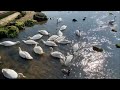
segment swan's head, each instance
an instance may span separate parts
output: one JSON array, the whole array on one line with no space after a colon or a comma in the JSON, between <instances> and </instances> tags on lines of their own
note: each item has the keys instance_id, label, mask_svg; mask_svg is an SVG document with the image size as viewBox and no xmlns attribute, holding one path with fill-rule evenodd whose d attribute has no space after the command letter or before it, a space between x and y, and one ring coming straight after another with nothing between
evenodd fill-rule
<instances>
[{"instance_id":1,"label":"swan's head","mask_svg":"<svg viewBox=\"0 0 120 90\"><path fill-rule=\"evenodd\" d=\"M21 40L24 42L25 42L25 40Z\"/></svg>"},{"instance_id":2,"label":"swan's head","mask_svg":"<svg viewBox=\"0 0 120 90\"><path fill-rule=\"evenodd\" d=\"M22 78L20 77L25 78L27 77L22 74L24 73L18 73L18 78Z\"/></svg>"},{"instance_id":3,"label":"swan's head","mask_svg":"<svg viewBox=\"0 0 120 90\"><path fill-rule=\"evenodd\" d=\"M40 40L44 43L46 42L42 39Z\"/></svg>"},{"instance_id":4,"label":"swan's head","mask_svg":"<svg viewBox=\"0 0 120 90\"><path fill-rule=\"evenodd\" d=\"M31 39L31 37L29 36L26 38Z\"/></svg>"},{"instance_id":5,"label":"swan's head","mask_svg":"<svg viewBox=\"0 0 120 90\"><path fill-rule=\"evenodd\" d=\"M50 47L51 52L53 52L53 47Z\"/></svg>"},{"instance_id":6,"label":"swan's head","mask_svg":"<svg viewBox=\"0 0 120 90\"><path fill-rule=\"evenodd\" d=\"M21 42L19 41L15 42L19 44Z\"/></svg>"}]
</instances>

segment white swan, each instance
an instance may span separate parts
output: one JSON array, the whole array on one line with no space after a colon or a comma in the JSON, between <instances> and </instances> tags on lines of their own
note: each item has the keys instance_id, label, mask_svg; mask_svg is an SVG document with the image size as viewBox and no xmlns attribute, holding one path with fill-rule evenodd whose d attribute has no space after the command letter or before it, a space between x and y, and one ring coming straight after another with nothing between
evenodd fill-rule
<instances>
[{"instance_id":1,"label":"white swan","mask_svg":"<svg viewBox=\"0 0 120 90\"><path fill-rule=\"evenodd\" d=\"M62 18L57 18L57 23L60 23L62 20Z\"/></svg>"},{"instance_id":2,"label":"white swan","mask_svg":"<svg viewBox=\"0 0 120 90\"><path fill-rule=\"evenodd\" d=\"M63 33L59 30L57 33L58 36L63 36Z\"/></svg>"},{"instance_id":3,"label":"white swan","mask_svg":"<svg viewBox=\"0 0 120 90\"><path fill-rule=\"evenodd\" d=\"M53 35L49 37L48 40L49 41L54 41L60 36L56 35Z\"/></svg>"},{"instance_id":4,"label":"white swan","mask_svg":"<svg viewBox=\"0 0 120 90\"><path fill-rule=\"evenodd\" d=\"M39 44L39 43L33 40L25 40L27 41L23 40L22 41L26 44Z\"/></svg>"},{"instance_id":5,"label":"white swan","mask_svg":"<svg viewBox=\"0 0 120 90\"><path fill-rule=\"evenodd\" d=\"M57 44L58 43L64 40L65 38L65 36L60 36L54 40Z\"/></svg>"},{"instance_id":6,"label":"white swan","mask_svg":"<svg viewBox=\"0 0 120 90\"><path fill-rule=\"evenodd\" d=\"M76 30L75 33L77 36L80 36L80 30Z\"/></svg>"},{"instance_id":7,"label":"white swan","mask_svg":"<svg viewBox=\"0 0 120 90\"><path fill-rule=\"evenodd\" d=\"M28 38L33 40L37 40L41 38L42 38L43 35L39 34L37 34L31 37L28 37Z\"/></svg>"},{"instance_id":8,"label":"white swan","mask_svg":"<svg viewBox=\"0 0 120 90\"><path fill-rule=\"evenodd\" d=\"M42 34L43 35L50 35L50 33L49 33L45 30L39 30L38 32Z\"/></svg>"},{"instance_id":9,"label":"white swan","mask_svg":"<svg viewBox=\"0 0 120 90\"><path fill-rule=\"evenodd\" d=\"M51 41L44 41L42 38L42 41L45 45L50 46L58 46L55 42Z\"/></svg>"},{"instance_id":10,"label":"white swan","mask_svg":"<svg viewBox=\"0 0 120 90\"><path fill-rule=\"evenodd\" d=\"M0 45L8 46L12 46L17 44L21 42L19 41L14 42L10 41L2 41L4 42L0 42Z\"/></svg>"},{"instance_id":11,"label":"white swan","mask_svg":"<svg viewBox=\"0 0 120 90\"><path fill-rule=\"evenodd\" d=\"M76 52L79 48L79 44L77 43L76 42L73 46L73 52Z\"/></svg>"},{"instance_id":12,"label":"white swan","mask_svg":"<svg viewBox=\"0 0 120 90\"><path fill-rule=\"evenodd\" d=\"M57 58L62 59L64 60L65 58L64 54L60 53L62 52L57 51L53 51L53 49L54 48L50 47L51 52L50 55Z\"/></svg>"},{"instance_id":13,"label":"white swan","mask_svg":"<svg viewBox=\"0 0 120 90\"><path fill-rule=\"evenodd\" d=\"M69 53L67 53L66 59L64 65L67 66L68 66L72 59L73 59L73 55L72 55Z\"/></svg>"},{"instance_id":14,"label":"white swan","mask_svg":"<svg viewBox=\"0 0 120 90\"><path fill-rule=\"evenodd\" d=\"M59 44L70 44L72 42L68 40L61 40L63 41L58 41Z\"/></svg>"},{"instance_id":15,"label":"white swan","mask_svg":"<svg viewBox=\"0 0 120 90\"><path fill-rule=\"evenodd\" d=\"M12 69L5 68L1 70L3 71L2 72L5 77L9 79L16 79L21 77L25 78L26 76L25 77L22 73L18 73Z\"/></svg>"},{"instance_id":16,"label":"white swan","mask_svg":"<svg viewBox=\"0 0 120 90\"><path fill-rule=\"evenodd\" d=\"M34 48L35 49L33 49L36 54L40 54L40 55L44 53L43 49L39 46L37 46L37 43Z\"/></svg>"},{"instance_id":17,"label":"white swan","mask_svg":"<svg viewBox=\"0 0 120 90\"><path fill-rule=\"evenodd\" d=\"M29 59L33 59L33 58L28 52L24 51L23 52L19 46L19 54L22 58Z\"/></svg>"},{"instance_id":18,"label":"white swan","mask_svg":"<svg viewBox=\"0 0 120 90\"><path fill-rule=\"evenodd\" d=\"M61 32L62 31L66 29L67 27L68 26L64 25L60 27Z\"/></svg>"}]
</instances>

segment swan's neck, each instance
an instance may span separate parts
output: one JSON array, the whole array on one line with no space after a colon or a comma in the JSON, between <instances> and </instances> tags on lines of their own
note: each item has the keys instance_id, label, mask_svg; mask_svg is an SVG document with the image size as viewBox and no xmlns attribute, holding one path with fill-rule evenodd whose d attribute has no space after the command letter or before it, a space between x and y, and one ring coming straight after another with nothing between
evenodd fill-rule
<instances>
[{"instance_id":1,"label":"swan's neck","mask_svg":"<svg viewBox=\"0 0 120 90\"><path fill-rule=\"evenodd\" d=\"M42 42L45 43L45 42L42 38Z\"/></svg>"},{"instance_id":2,"label":"swan's neck","mask_svg":"<svg viewBox=\"0 0 120 90\"><path fill-rule=\"evenodd\" d=\"M21 51L21 48L19 46L19 51Z\"/></svg>"},{"instance_id":3,"label":"swan's neck","mask_svg":"<svg viewBox=\"0 0 120 90\"><path fill-rule=\"evenodd\" d=\"M23 73L18 73L18 78L25 78L27 77L22 74Z\"/></svg>"},{"instance_id":4,"label":"swan's neck","mask_svg":"<svg viewBox=\"0 0 120 90\"><path fill-rule=\"evenodd\" d=\"M50 48L51 52L53 52L53 48L51 46Z\"/></svg>"}]
</instances>

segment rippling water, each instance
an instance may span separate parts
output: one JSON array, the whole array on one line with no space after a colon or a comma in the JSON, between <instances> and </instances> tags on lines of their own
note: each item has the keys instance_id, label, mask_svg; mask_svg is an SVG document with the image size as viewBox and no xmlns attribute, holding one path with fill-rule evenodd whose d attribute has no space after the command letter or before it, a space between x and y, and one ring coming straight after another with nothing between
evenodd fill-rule
<instances>
[{"instance_id":1,"label":"rippling water","mask_svg":"<svg viewBox=\"0 0 120 90\"><path fill-rule=\"evenodd\" d=\"M15 46L9 47L0 46L0 56L2 56L0 67L0 71L3 68L9 68L13 69L18 72L22 72L23 74L27 76L28 79L100 79L104 78L109 79L113 78L114 79L119 79L120 77L120 49L116 48L115 45L116 43L120 43L120 27L119 29L120 21L120 12L118 11L113 11L112 13L117 16L116 23L115 21L116 28L118 32L112 32L110 26L108 26L108 24L109 20L113 20L114 16L109 14L107 11L58 11L45 11L46 14L51 20L50 19L46 22L42 24L36 25L32 27L26 27L26 30L20 32L19 36L17 38L13 39L7 39L9 38L1 39L0 42L1 42L5 40L10 40L14 41L19 40L22 42L20 44ZM32 36L38 33L38 30L42 29L46 30L52 34L56 34L57 30L56 29L63 25L65 25L64 24L68 26L66 30L62 32L66 38L74 42L73 44L78 43L80 47L80 51L79 49L75 54L70 67L66 67L71 69L70 77L65 75L61 72L62 67L63 68L67 68L62 66L61 67L60 61L50 56L50 51L49 47L44 45L41 41L42 40L37 40L46 53L42 56L34 54L33 49L34 45L28 45L24 44L21 40L26 40L27 36ZM18 53L18 48L19 46L24 50L28 51L33 57L34 59L30 61L21 58ZM72 55L72 49L71 45L62 45L58 44L58 47L53 48L56 50L60 51L66 55L67 52L70 52ZM92 46L94 45L98 45L104 49L104 51L102 52L93 51ZM74 31L80 28L81 34L80 38L75 35ZM63 18L63 22L62 22L57 25L56 23L56 19L60 17ZM72 22L73 17L74 18L78 20L78 22ZM48 39L48 36L44 36L43 39L46 40ZM4 78L1 72L0 74L0 78ZM85 21L81 20L85 17L87 17Z\"/></svg>"}]
</instances>

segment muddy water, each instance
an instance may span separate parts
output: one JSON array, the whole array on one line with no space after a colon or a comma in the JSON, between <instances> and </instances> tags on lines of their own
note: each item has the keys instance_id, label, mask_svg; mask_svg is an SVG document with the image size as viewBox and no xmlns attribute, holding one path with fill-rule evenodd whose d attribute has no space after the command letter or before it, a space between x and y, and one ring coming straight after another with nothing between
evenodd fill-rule
<instances>
[{"instance_id":1,"label":"muddy water","mask_svg":"<svg viewBox=\"0 0 120 90\"><path fill-rule=\"evenodd\" d=\"M116 30L119 32L112 32L110 28L111 27L107 24L109 20L113 20L114 16L109 14L107 11L60 11L62 12L54 11L45 11L46 15L50 18L47 22L33 26L34 27L28 27L23 31L21 31L18 37L14 39L4 38L6 39L1 39L0 42L7 40L17 41L21 41L21 43L17 45L10 47L8 47L0 46L0 56L3 58L0 60L3 64L0 64L0 70L3 68L10 68L15 70L15 71L23 73L29 79L82 79L86 78L93 79L98 79L105 78L109 79L111 78L116 79L120 78L120 49L115 47L115 44L120 42L120 27L119 29L120 21L120 15L119 11L114 11L113 14L117 16L115 24L116 26ZM27 45L22 42L22 40L26 40L28 36L32 36L38 33L38 30L44 29L51 33L52 34L56 34L57 32L57 28L58 28L64 24L68 26L66 30L62 32L66 38L74 42L73 44L78 43L79 43L80 47L80 49L74 56L74 58L71 63L71 66L67 67L65 67L61 66L59 59L54 58L50 56L50 51L49 47L44 45L41 41L42 40L37 40L45 52L45 54L43 55L36 55L33 51L33 49L34 45ZM31 60L26 60L21 58L18 53L18 47L21 47L23 51L24 50L28 51L33 57L35 59ZM72 49L71 45L62 45L58 44L58 47L53 48L56 50L60 51L66 55L67 52L70 52L72 55ZM64 75L61 71L62 68L67 68L71 69L71 71L70 76L68 76ZM104 51L102 52L93 51L92 46L94 45L98 45L104 49ZM80 29L81 33L81 37L77 37L74 33L75 29ZM62 22L57 25L56 22L56 18L59 18L60 16L63 20L63 22ZM46 40L50 37L46 36L43 36L42 39ZM72 22L73 17L74 18L78 20L78 22ZM0 74L0 78L4 78L1 72ZM85 21L81 20L85 17L87 17Z\"/></svg>"}]
</instances>

